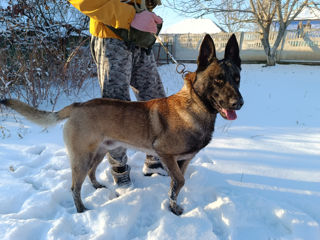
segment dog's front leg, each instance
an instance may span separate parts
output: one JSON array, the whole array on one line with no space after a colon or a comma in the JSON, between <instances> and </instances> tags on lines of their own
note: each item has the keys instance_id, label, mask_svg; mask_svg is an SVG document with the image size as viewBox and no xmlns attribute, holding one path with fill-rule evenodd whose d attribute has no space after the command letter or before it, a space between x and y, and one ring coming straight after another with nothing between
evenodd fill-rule
<instances>
[{"instance_id":1,"label":"dog's front leg","mask_svg":"<svg viewBox=\"0 0 320 240\"><path fill-rule=\"evenodd\" d=\"M84 205L81 199L81 191L77 189L73 189L72 187L71 191L72 189L72 194L76 208L78 213L81 213L87 210L88 210Z\"/></svg>"},{"instance_id":2,"label":"dog's front leg","mask_svg":"<svg viewBox=\"0 0 320 240\"><path fill-rule=\"evenodd\" d=\"M178 205L177 202L177 198L179 193L185 182L184 176L183 175L177 162L174 157L175 156L171 156L165 155L167 156L160 156L162 161L166 166L168 170L168 172L171 178L171 182L169 194L169 205L170 209L173 213L177 215L181 215L183 212L183 208Z\"/></svg>"},{"instance_id":3,"label":"dog's front leg","mask_svg":"<svg viewBox=\"0 0 320 240\"><path fill-rule=\"evenodd\" d=\"M169 207L172 212L178 216L182 214L184 210L181 206L177 204L177 199L179 190L176 189L181 189L184 184L182 184L178 183L175 179L172 179L169 194Z\"/></svg>"}]
</instances>

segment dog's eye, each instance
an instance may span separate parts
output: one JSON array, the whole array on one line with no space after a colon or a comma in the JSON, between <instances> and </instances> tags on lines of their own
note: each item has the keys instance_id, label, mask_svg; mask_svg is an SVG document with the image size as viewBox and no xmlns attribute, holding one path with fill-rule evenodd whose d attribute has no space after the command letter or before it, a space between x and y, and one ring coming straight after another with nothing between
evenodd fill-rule
<instances>
[{"instance_id":1,"label":"dog's eye","mask_svg":"<svg viewBox=\"0 0 320 240\"><path fill-rule=\"evenodd\" d=\"M217 77L217 79L222 80L224 80L224 75L223 74L219 74Z\"/></svg>"},{"instance_id":2,"label":"dog's eye","mask_svg":"<svg viewBox=\"0 0 320 240\"><path fill-rule=\"evenodd\" d=\"M224 85L225 81L225 75L222 73L218 73L220 74L215 75L214 79L214 83L220 87L222 87Z\"/></svg>"},{"instance_id":3,"label":"dog's eye","mask_svg":"<svg viewBox=\"0 0 320 240\"><path fill-rule=\"evenodd\" d=\"M220 86L222 86L224 84L224 80L220 79L221 78L217 78L213 81L216 81L214 82Z\"/></svg>"}]
</instances>

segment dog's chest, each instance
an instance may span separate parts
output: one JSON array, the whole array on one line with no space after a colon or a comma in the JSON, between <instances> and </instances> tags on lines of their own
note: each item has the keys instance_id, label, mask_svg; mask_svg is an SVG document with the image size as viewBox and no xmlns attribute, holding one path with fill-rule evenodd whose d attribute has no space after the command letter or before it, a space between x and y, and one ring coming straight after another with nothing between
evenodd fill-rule
<instances>
[{"instance_id":1,"label":"dog's chest","mask_svg":"<svg viewBox=\"0 0 320 240\"><path fill-rule=\"evenodd\" d=\"M190 131L186 132L187 138L188 152L198 151L208 145L212 138L212 134L214 130L214 128L215 118L210 120L198 122L197 127Z\"/></svg>"}]
</instances>

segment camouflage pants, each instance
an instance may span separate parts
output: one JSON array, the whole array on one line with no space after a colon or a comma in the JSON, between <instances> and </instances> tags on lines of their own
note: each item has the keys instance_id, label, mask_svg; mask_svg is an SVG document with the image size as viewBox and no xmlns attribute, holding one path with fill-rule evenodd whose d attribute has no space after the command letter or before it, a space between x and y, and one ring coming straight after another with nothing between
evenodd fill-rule
<instances>
[{"instance_id":1,"label":"camouflage pants","mask_svg":"<svg viewBox=\"0 0 320 240\"><path fill-rule=\"evenodd\" d=\"M145 50L137 47L132 50L128 48L124 42L118 39L113 39L109 38L105 39L92 36L91 41L91 51L93 58L96 63L97 67L98 78L103 98L112 98L124 100L130 100L129 88L131 87L137 99L142 101L157 98L165 97L165 92L159 75L153 53L148 55ZM109 162L113 168L121 168L126 166L127 160L126 149L121 147L109 152L108 157ZM147 155L147 161L158 161L158 159Z\"/></svg>"}]
</instances>

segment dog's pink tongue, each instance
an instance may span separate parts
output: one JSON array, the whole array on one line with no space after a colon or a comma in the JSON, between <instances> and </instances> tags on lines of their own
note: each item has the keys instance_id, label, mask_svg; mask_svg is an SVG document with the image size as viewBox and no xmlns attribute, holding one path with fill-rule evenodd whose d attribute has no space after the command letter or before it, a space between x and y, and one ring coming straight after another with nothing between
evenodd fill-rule
<instances>
[{"instance_id":1,"label":"dog's pink tongue","mask_svg":"<svg viewBox=\"0 0 320 240\"><path fill-rule=\"evenodd\" d=\"M236 111L232 110L230 110L222 109L222 110L225 114L228 120L235 120L237 117Z\"/></svg>"}]
</instances>

